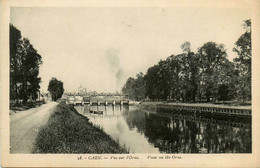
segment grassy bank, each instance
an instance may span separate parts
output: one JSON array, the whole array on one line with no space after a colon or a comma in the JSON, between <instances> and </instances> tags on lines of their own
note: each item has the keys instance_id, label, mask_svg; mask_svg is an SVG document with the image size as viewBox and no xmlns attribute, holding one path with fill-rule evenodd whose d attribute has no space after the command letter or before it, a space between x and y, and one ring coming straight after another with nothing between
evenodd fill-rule
<instances>
[{"instance_id":1,"label":"grassy bank","mask_svg":"<svg viewBox=\"0 0 260 168\"><path fill-rule=\"evenodd\" d=\"M40 130L36 140L35 147L33 153L127 153L127 151L119 146L113 139L102 130L98 128L89 122L87 118L78 113L72 106L68 106L65 102L60 102L55 109L53 113L50 117L48 123Z\"/></svg>"}]
</instances>

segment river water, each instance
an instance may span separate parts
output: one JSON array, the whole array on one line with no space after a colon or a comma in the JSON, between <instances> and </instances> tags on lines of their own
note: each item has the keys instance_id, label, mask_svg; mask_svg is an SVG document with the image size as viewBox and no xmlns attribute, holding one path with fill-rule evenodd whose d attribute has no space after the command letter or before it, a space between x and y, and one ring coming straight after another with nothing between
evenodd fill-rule
<instances>
[{"instance_id":1,"label":"river water","mask_svg":"<svg viewBox=\"0 0 260 168\"><path fill-rule=\"evenodd\" d=\"M131 106L121 106L75 106L78 112L89 118L90 122L100 127L123 147L128 149L130 153L251 153L251 126L250 122L244 121L225 119L217 119L209 117L205 117L190 115L168 114L159 112L145 111L140 110L139 107ZM103 115L101 115L90 113L90 110L99 110L103 111Z\"/></svg>"}]
</instances>

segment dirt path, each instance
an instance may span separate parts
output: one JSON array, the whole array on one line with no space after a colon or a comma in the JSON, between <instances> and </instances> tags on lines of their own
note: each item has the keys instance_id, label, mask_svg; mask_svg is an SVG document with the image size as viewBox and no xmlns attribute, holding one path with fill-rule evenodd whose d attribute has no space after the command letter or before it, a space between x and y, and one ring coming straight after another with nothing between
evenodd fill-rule
<instances>
[{"instance_id":1,"label":"dirt path","mask_svg":"<svg viewBox=\"0 0 260 168\"><path fill-rule=\"evenodd\" d=\"M54 108L58 104L55 102L48 102L48 103L41 106L40 107L31 109L11 115L10 116L10 153L31 153L33 148L33 145L37 136L38 131L39 127L43 125L47 122L50 115Z\"/></svg>"}]
</instances>

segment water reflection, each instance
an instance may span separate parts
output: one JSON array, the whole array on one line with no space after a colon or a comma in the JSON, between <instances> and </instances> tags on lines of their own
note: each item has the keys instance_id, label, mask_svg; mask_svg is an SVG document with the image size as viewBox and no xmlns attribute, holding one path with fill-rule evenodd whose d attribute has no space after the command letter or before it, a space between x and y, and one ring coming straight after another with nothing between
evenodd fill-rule
<instances>
[{"instance_id":1,"label":"water reflection","mask_svg":"<svg viewBox=\"0 0 260 168\"><path fill-rule=\"evenodd\" d=\"M121 144L129 149L131 153L251 153L251 125L248 123L236 121L227 121L216 119L200 117L196 116L170 115L147 112L140 111L137 107L121 106L89 106L81 107L79 106L75 108L81 113L89 118L91 122L102 127L110 136ZM103 115L99 115L90 113L89 110L99 110L103 111Z\"/></svg>"}]
</instances>

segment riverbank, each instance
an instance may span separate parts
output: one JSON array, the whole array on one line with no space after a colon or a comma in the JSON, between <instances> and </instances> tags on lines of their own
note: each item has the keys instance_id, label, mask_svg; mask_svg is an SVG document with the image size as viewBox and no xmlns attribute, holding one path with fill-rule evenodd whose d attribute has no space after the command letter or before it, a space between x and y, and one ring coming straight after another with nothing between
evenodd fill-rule
<instances>
[{"instance_id":1,"label":"riverbank","mask_svg":"<svg viewBox=\"0 0 260 168\"><path fill-rule=\"evenodd\" d=\"M143 106L148 106L152 108L154 108L158 105L167 105L165 106L169 105L173 106L177 105L190 106L198 107L196 106L207 107L214 107L225 108L229 107L227 108L245 109L251 109L251 104L247 103L244 104L246 105L241 105L241 103L217 103L219 104L213 103L215 104L211 103L177 103L167 102L155 101L151 102L153 101L149 102L144 102L140 103L142 107Z\"/></svg>"},{"instance_id":2,"label":"riverbank","mask_svg":"<svg viewBox=\"0 0 260 168\"><path fill-rule=\"evenodd\" d=\"M73 106L69 106L64 102L60 102L57 106L52 114L49 119L48 123L44 126L40 130L36 140L35 148L32 153L95 153L128 153L126 149L121 148L112 138L99 128L90 123L86 117L80 114L75 110Z\"/></svg>"},{"instance_id":3,"label":"riverbank","mask_svg":"<svg viewBox=\"0 0 260 168\"><path fill-rule=\"evenodd\" d=\"M158 111L167 112L172 112L176 111L181 112L195 112L202 113L226 115L239 116L251 116L251 105L246 106L236 105L238 106L223 104L201 103L177 103L157 102L143 102L140 104L140 108L144 110L148 110L158 112Z\"/></svg>"}]
</instances>

